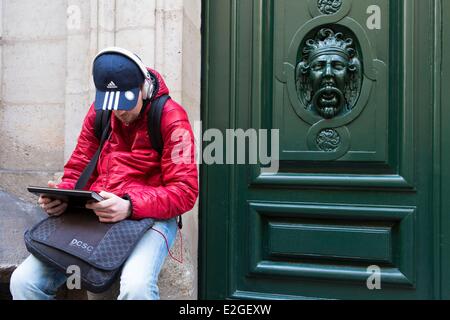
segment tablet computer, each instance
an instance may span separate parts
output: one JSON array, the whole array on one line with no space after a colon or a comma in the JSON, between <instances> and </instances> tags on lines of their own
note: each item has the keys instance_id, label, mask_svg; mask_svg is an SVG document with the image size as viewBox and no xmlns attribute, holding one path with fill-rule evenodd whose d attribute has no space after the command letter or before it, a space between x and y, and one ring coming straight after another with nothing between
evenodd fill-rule
<instances>
[{"instance_id":1,"label":"tablet computer","mask_svg":"<svg viewBox=\"0 0 450 320\"><path fill-rule=\"evenodd\" d=\"M52 199L59 199L63 201L68 202L68 205L77 207L81 207L85 208L86 201L91 200L99 202L105 199L99 195L99 194L93 191L72 190L66 189L61 189L45 187L33 186L27 187L28 191L36 195L41 196L45 196Z\"/></svg>"}]
</instances>

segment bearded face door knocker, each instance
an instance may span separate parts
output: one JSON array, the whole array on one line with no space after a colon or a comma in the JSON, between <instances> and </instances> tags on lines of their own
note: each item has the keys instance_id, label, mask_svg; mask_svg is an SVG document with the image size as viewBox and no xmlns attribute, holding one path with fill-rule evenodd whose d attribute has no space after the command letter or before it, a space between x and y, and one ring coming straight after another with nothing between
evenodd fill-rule
<instances>
[{"instance_id":1,"label":"bearded face door knocker","mask_svg":"<svg viewBox=\"0 0 450 320\"><path fill-rule=\"evenodd\" d=\"M351 112L357 101L360 93L361 85L361 64L355 48L353 39L349 37L344 39L343 33L334 31L328 28L322 28L318 32L314 39L309 39L305 42L302 60L297 64L296 71L296 84L299 98L302 102L308 111L313 112L326 119L331 119Z\"/></svg>"}]
</instances>

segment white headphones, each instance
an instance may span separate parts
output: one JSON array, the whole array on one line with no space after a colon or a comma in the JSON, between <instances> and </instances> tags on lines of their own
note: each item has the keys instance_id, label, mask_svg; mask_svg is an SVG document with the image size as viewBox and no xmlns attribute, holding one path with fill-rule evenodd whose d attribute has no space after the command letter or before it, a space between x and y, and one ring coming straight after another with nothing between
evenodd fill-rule
<instances>
[{"instance_id":1,"label":"white headphones","mask_svg":"<svg viewBox=\"0 0 450 320\"><path fill-rule=\"evenodd\" d=\"M126 57L133 61L138 66L142 73L145 79L144 81L143 94L143 99L145 100L153 98L154 88L154 84L151 76L149 72L144 64L138 56L132 52L126 49L118 47L107 47L99 52L96 56L93 61L95 61L100 56L107 53L116 53L121 54Z\"/></svg>"}]
</instances>

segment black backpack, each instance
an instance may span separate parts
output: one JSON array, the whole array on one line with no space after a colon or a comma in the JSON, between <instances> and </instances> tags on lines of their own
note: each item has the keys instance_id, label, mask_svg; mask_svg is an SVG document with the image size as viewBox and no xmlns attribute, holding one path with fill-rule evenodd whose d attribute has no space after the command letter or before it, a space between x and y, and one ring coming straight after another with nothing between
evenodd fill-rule
<instances>
[{"instance_id":1,"label":"black backpack","mask_svg":"<svg viewBox=\"0 0 450 320\"><path fill-rule=\"evenodd\" d=\"M148 119L147 128L151 143L154 148L161 156L164 144L161 133L161 118L162 112L166 103L171 97L167 95L163 95L159 97L151 100L151 107L148 113ZM109 121L112 113L112 111L108 110L97 110L96 112L95 127L94 125L95 134L99 141L101 141L102 134L107 126L111 126ZM181 215L178 218L178 225L181 230L182 227L182 220ZM144 101L144 107L148 104L149 101ZM145 108L142 108L142 112L143 112Z\"/></svg>"}]
</instances>

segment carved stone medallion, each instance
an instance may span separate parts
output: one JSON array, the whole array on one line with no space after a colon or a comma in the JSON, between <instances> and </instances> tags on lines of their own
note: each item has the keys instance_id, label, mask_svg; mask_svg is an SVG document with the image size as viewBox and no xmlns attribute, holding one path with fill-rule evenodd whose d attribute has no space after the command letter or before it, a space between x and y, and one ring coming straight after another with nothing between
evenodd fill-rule
<instances>
[{"instance_id":1,"label":"carved stone medallion","mask_svg":"<svg viewBox=\"0 0 450 320\"><path fill-rule=\"evenodd\" d=\"M326 152L332 152L336 151L341 143L341 138L339 134L336 130L332 129L325 129L327 130L322 130L318 135L316 141L316 143L319 149Z\"/></svg>"},{"instance_id":2,"label":"carved stone medallion","mask_svg":"<svg viewBox=\"0 0 450 320\"><path fill-rule=\"evenodd\" d=\"M339 11L342 5L342 0L318 0L318 8L321 13L326 14L333 14Z\"/></svg>"}]
</instances>

